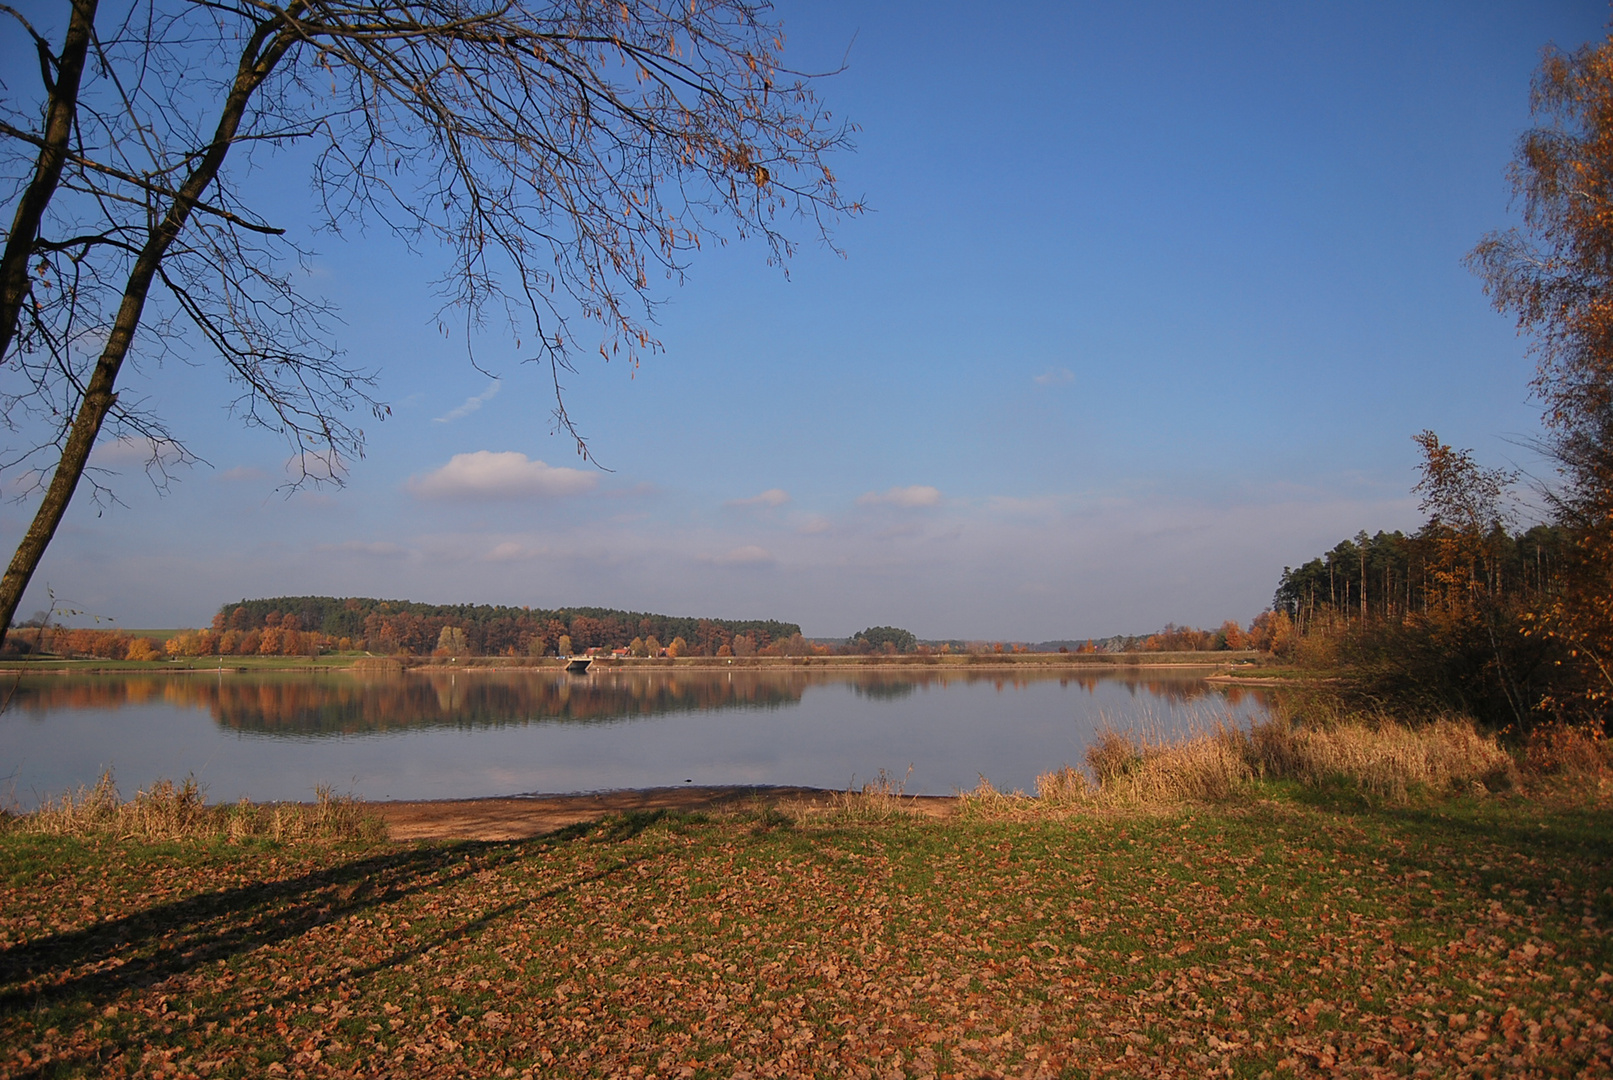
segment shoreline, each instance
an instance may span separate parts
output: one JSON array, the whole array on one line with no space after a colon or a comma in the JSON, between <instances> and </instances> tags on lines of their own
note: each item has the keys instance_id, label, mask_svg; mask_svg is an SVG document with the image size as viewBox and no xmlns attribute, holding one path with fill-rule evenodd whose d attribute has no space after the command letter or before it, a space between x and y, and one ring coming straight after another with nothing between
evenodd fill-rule
<instances>
[{"instance_id":1,"label":"shoreline","mask_svg":"<svg viewBox=\"0 0 1613 1080\"><path fill-rule=\"evenodd\" d=\"M1124 670L1174 668L1222 669L1259 666L1262 655L1251 651L1226 651L1214 653L988 654L710 658L595 658L589 671L664 673L734 671L993 671ZM564 663L551 657L535 663L529 658L485 657L455 658L360 656L326 662L289 663L287 658L230 657L228 663L209 663L205 657L189 661L128 661L51 659L0 662L0 676L95 674L212 674L344 672L364 676L392 673L563 673Z\"/></svg>"},{"instance_id":2,"label":"shoreline","mask_svg":"<svg viewBox=\"0 0 1613 1080\"><path fill-rule=\"evenodd\" d=\"M383 820L391 842L462 840L493 842L531 839L574 825L593 822L613 814L669 812L680 813L752 811L781 807L824 808L846 793L802 786L732 785L680 786L565 794L529 794L462 799L358 801L358 808ZM905 812L936 819L948 818L956 812L957 796L903 795L898 800Z\"/></svg>"}]
</instances>

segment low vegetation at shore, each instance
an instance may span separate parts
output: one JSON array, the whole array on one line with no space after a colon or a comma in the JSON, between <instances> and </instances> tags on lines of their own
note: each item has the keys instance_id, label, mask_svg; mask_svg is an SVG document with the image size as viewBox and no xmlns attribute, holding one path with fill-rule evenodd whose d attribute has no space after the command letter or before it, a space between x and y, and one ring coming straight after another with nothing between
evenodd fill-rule
<instances>
[{"instance_id":1,"label":"low vegetation at shore","mask_svg":"<svg viewBox=\"0 0 1613 1080\"><path fill-rule=\"evenodd\" d=\"M1044 776L1037 799L979 789L944 821L904 814L900 783L889 778L819 809L771 807L708 818L662 813L619 816L526 842L387 844L363 821L363 806L330 799L300 808L205 807L193 785L164 785L122 802L106 783L0 829L0 1076L341 1076L358 1075L927 1076L1590 1074L1613 1072L1609 1025L1613 1023L1613 785L1604 744L1562 730L1509 749L1456 720L1414 728L1333 721L1214 730L1177 744L1111 732L1092 749L1093 778L1070 769Z\"/></svg>"},{"instance_id":2,"label":"low vegetation at shore","mask_svg":"<svg viewBox=\"0 0 1613 1080\"><path fill-rule=\"evenodd\" d=\"M285 803L255 804L244 800L235 804L207 805L201 786L191 777L179 783L163 779L125 801L119 794L110 770L94 785L47 801L31 813L0 818L13 831L38 835L82 837L101 836L144 843L182 842L216 842L324 840L380 840L386 832L358 800L320 788L313 804Z\"/></svg>"}]
</instances>

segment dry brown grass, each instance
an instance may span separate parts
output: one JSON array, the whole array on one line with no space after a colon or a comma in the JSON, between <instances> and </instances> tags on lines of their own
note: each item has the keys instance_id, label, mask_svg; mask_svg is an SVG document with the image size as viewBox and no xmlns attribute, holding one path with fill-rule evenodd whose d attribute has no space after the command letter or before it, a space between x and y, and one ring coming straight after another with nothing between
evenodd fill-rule
<instances>
[{"instance_id":1,"label":"dry brown grass","mask_svg":"<svg viewBox=\"0 0 1613 1080\"><path fill-rule=\"evenodd\" d=\"M1152 730L1104 728L1085 755L1090 774L1067 766L1037 777L1037 797L999 792L983 779L976 789L961 796L962 811L992 817L1162 809L1184 804L1224 802L1244 795L1257 780L1286 780L1317 787L1343 783L1383 800L1402 804L1418 794L1480 793L1507 789L1546 774L1613 787L1613 746L1565 728L1537 734L1526 747L1523 765L1493 736L1480 733L1471 721L1449 718L1411 726L1380 717L1320 714L1304 725L1280 716L1246 729L1224 720L1172 738Z\"/></svg>"},{"instance_id":2,"label":"dry brown grass","mask_svg":"<svg viewBox=\"0 0 1613 1080\"><path fill-rule=\"evenodd\" d=\"M128 800L122 800L109 770L94 785L46 802L27 814L6 815L0 826L18 832L66 836L106 836L152 842L209 840L235 842L257 839L276 841L381 839L386 834L383 823L366 813L362 803L348 796L336 796L327 788L318 788L315 804L294 803L206 805L204 789L191 777L180 783L162 779Z\"/></svg>"},{"instance_id":3,"label":"dry brown grass","mask_svg":"<svg viewBox=\"0 0 1613 1080\"><path fill-rule=\"evenodd\" d=\"M1613 780L1613 740L1595 737L1582 730L1564 725L1550 725L1534 730L1524 744L1523 767L1527 773L1537 777L1559 777L1572 782L1591 782L1600 785Z\"/></svg>"},{"instance_id":4,"label":"dry brown grass","mask_svg":"<svg viewBox=\"0 0 1613 1080\"><path fill-rule=\"evenodd\" d=\"M1494 736L1481 734L1470 720L1444 718L1412 727L1383 718L1355 718L1300 727L1280 718L1238 735L1246 759L1258 775L1316 785L1344 780L1376 796L1403 803L1416 790L1438 793L1493 790L1515 786L1518 779L1516 763Z\"/></svg>"},{"instance_id":5,"label":"dry brown grass","mask_svg":"<svg viewBox=\"0 0 1613 1080\"><path fill-rule=\"evenodd\" d=\"M851 789L833 795L823 814L827 819L844 822L873 822L886 821L906 811L910 800L905 793L905 785L915 767L911 764L900 780L881 768L875 779L864 784L860 790Z\"/></svg>"},{"instance_id":6,"label":"dry brown grass","mask_svg":"<svg viewBox=\"0 0 1613 1080\"><path fill-rule=\"evenodd\" d=\"M1176 740L1144 732L1123 733L1111 728L1102 730L1087 757L1098 782L1096 796L1102 803L1131 806L1223 801L1253 775L1238 743L1238 730L1222 723L1209 731L1202 730Z\"/></svg>"}]
</instances>

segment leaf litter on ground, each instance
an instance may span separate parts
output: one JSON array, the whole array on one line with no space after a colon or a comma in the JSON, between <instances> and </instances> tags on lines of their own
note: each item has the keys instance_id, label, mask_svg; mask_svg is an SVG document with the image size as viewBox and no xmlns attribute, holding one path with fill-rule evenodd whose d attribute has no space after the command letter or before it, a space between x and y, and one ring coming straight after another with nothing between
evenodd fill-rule
<instances>
[{"instance_id":1,"label":"leaf litter on ground","mask_svg":"<svg viewBox=\"0 0 1613 1080\"><path fill-rule=\"evenodd\" d=\"M1243 806L1057 820L792 820L631 815L525 842L400 845L354 843L145 845L112 839L0 834L0 1076L469 1076L781 1077L1611 1075L1613 816L1605 805L1477 798L1389 808L1271 791Z\"/></svg>"}]
</instances>

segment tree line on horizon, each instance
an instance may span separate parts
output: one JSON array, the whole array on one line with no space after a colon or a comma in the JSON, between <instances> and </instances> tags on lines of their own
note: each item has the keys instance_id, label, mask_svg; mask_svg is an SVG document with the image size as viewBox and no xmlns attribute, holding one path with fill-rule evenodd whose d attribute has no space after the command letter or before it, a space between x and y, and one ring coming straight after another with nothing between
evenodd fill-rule
<instances>
[{"instance_id":1,"label":"tree line on horizon","mask_svg":"<svg viewBox=\"0 0 1613 1080\"><path fill-rule=\"evenodd\" d=\"M749 654L801 636L799 625L775 620L736 620L671 616L598 607L543 609L497 605L436 605L408 601L350 597L301 596L264 598L223 605L213 618L210 629L196 632L198 655L262 652L278 637L289 646L294 635L317 635L317 641L301 641L302 648L285 648L286 653L307 652L310 646L337 651L366 651L390 654L431 655L441 650L469 656L544 656L633 647L635 642L679 643L681 656L716 656L724 649Z\"/></svg>"},{"instance_id":2,"label":"tree line on horizon","mask_svg":"<svg viewBox=\"0 0 1613 1080\"><path fill-rule=\"evenodd\" d=\"M1169 623L1158 633L1053 641L1036 644L996 641L921 641L910 631L895 626L872 626L844 639L806 639L797 624L768 620L730 620L674 617L593 607L547 610L490 605L434 605L405 601L303 596L246 600L221 606L208 628L183 631L167 639L120 629L50 627L44 611L24 622L5 640L4 651L137 661L208 656L314 656L335 652L367 652L407 656L483 656L536 657L622 650L632 657L838 656L1060 653L1075 654L1249 650L1270 652L1284 640L1288 624L1281 612L1264 611L1245 628L1231 619L1212 631Z\"/></svg>"},{"instance_id":3,"label":"tree line on horizon","mask_svg":"<svg viewBox=\"0 0 1613 1080\"><path fill-rule=\"evenodd\" d=\"M1287 617L1299 635L1319 626L1327 629L1400 620L1409 615L1427 616L1448 601L1452 529L1432 520L1410 535L1398 530L1368 535L1364 530L1297 568L1285 567L1273 600L1273 609ZM1514 532L1497 520L1481 535L1466 536L1460 543L1472 557L1465 568L1471 587L1499 600L1512 599L1534 604L1558 593L1566 586L1566 557L1571 538L1562 527L1545 523Z\"/></svg>"}]
</instances>

